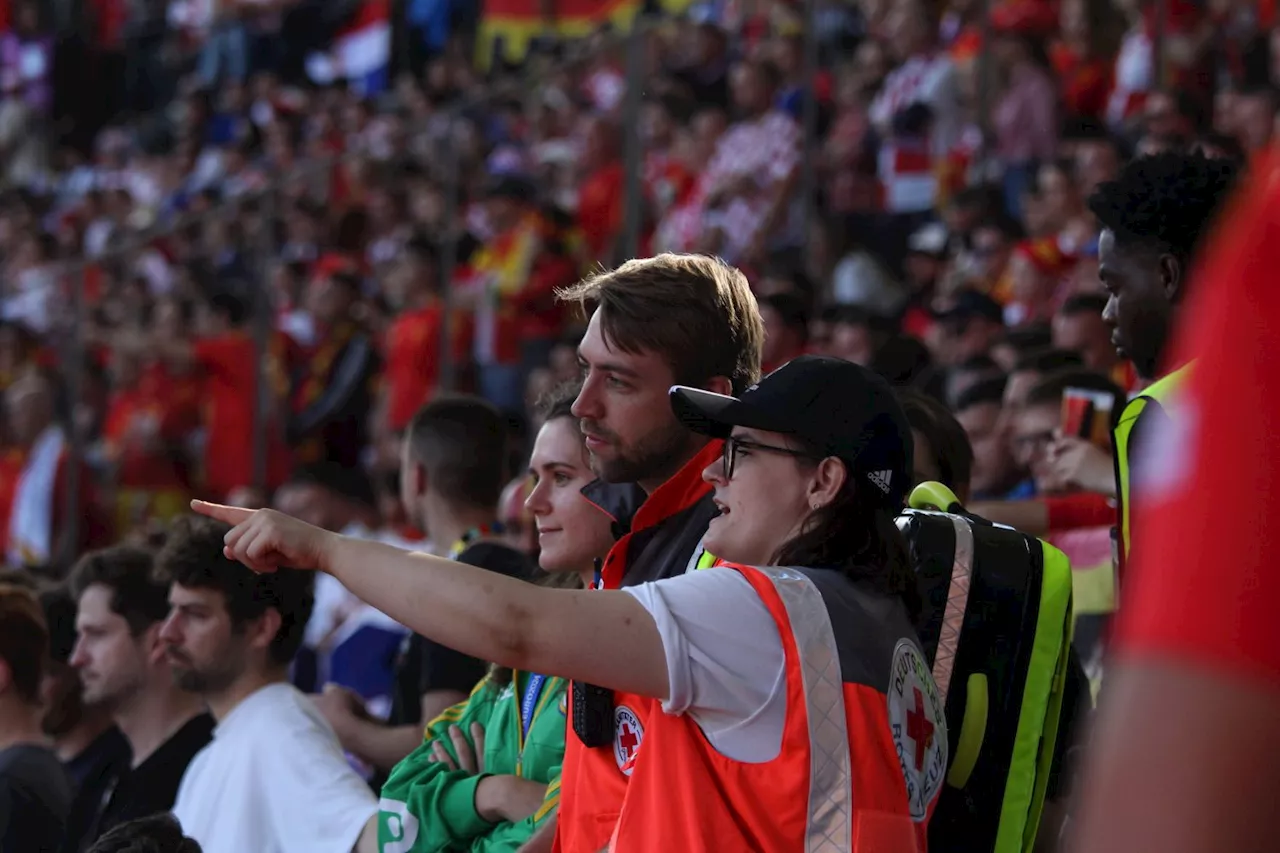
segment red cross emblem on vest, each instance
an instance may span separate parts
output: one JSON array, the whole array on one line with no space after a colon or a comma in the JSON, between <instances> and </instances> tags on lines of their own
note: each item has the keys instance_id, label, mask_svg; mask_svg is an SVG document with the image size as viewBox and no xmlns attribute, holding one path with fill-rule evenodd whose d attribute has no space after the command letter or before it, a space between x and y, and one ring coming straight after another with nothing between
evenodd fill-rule
<instances>
[{"instance_id":1,"label":"red cross emblem on vest","mask_svg":"<svg viewBox=\"0 0 1280 853\"><path fill-rule=\"evenodd\" d=\"M643 739L643 726L635 713L628 706L620 705L615 710L615 732L614 747L615 759L620 770L626 775L631 775L634 759Z\"/></svg>"},{"instance_id":2,"label":"red cross emblem on vest","mask_svg":"<svg viewBox=\"0 0 1280 853\"><path fill-rule=\"evenodd\" d=\"M915 768L919 773L923 768L925 756L934 736L935 726L929 719L925 711L923 694L919 687L914 687L914 707L907 711L907 735L917 744L914 751Z\"/></svg>"},{"instance_id":3,"label":"red cross emblem on vest","mask_svg":"<svg viewBox=\"0 0 1280 853\"><path fill-rule=\"evenodd\" d=\"M626 758L629 759L640 741L635 731L631 726L624 722L619 728L618 738L620 746Z\"/></svg>"}]
</instances>

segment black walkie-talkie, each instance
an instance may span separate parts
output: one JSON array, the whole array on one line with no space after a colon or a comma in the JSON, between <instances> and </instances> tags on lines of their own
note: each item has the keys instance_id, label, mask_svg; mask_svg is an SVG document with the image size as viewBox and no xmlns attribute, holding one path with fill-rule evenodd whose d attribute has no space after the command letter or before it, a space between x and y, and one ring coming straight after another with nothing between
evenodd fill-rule
<instances>
[{"instance_id":1,"label":"black walkie-talkie","mask_svg":"<svg viewBox=\"0 0 1280 853\"><path fill-rule=\"evenodd\" d=\"M614 737L614 696L612 690L576 680L572 682L573 728L580 740L588 747L599 747L612 744ZM601 575L602 562L598 557L595 561L596 574L598 583Z\"/></svg>"}]
</instances>

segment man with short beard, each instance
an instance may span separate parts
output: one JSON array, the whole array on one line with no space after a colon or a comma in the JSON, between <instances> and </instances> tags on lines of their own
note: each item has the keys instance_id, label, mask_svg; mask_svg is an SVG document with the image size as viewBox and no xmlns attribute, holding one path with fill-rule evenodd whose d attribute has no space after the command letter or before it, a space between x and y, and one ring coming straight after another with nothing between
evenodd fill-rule
<instances>
[{"instance_id":1,"label":"man with short beard","mask_svg":"<svg viewBox=\"0 0 1280 853\"><path fill-rule=\"evenodd\" d=\"M46 587L38 593L47 626L50 651L42 684L42 694L45 710L42 725L77 792L84 791L86 796L102 795L108 780L129 762L129 745L112 721L108 711L85 697L80 679L70 661L76 641L76 603L64 585Z\"/></svg>"},{"instance_id":2,"label":"man with short beard","mask_svg":"<svg viewBox=\"0 0 1280 853\"><path fill-rule=\"evenodd\" d=\"M287 669L300 646L313 603L311 574L289 571L259 576L223 555L224 536L231 528L205 519L180 518L156 559L157 571L169 585L170 612L159 632L178 687L202 697L217 723L214 739L192 761L182 779L173 810L186 833L198 841L207 853L285 853L302 849L311 853L344 853L376 847L376 801L372 792L346 761L334 733L309 698L287 682Z\"/></svg>"},{"instance_id":3,"label":"man with short beard","mask_svg":"<svg viewBox=\"0 0 1280 853\"><path fill-rule=\"evenodd\" d=\"M742 272L708 256L666 254L627 262L614 271L594 275L561 296L592 310L589 326L578 351L584 386L574 405L599 482L586 488L583 494L611 515L620 539L601 566L601 584L608 589L636 585L708 565L714 560L701 548L701 539L717 510L701 471L722 456L722 444L691 432L675 419L667 395L673 385L686 384L727 395L740 393L759 379L764 329L756 301ZM588 685L574 684L571 733L567 737L559 804L557 850L597 852L607 845L626 790L627 775L622 766L642 742L644 720L635 718L626 695L603 697ZM547 839L542 833L526 845L529 850L546 849ZM598 713L577 711L595 703ZM587 718L606 721L592 727Z\"/></svg>"},{"instance_id":4,"label":"man with short beard","mask_svg":"<svg viewBox=\"0 0 1280 853\"><path fill-rule=\"evenodd\" d=\"M185 767L210 740L214 723L197 696L177 688L159 633L168 612L168 586L154 577L152 552L130 546L118 546L87 554L75 565L68 583L76 604L76 643L69 662L78 671L86 703L106 710L128 743L127 760L94 784L83 786L72 806L62 850L66 853L79 853L116 825L172 808Z\"/></svg>"}]
</instances>

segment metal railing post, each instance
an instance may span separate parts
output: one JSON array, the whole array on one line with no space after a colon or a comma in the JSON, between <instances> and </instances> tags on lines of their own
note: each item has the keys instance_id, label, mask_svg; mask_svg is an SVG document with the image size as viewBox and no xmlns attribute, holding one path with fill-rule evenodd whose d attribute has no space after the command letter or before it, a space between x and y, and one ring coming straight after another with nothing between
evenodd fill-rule
<instances>
[{"instance_id":1,"label":"metal railing post","mask_svg":"<svg viewBox=\"0 0 1280 853\"><path fill-rule=\"evenodd\" d=\"M88 267L81 264L74 273L67 276L71 289L70 300L72 329L68 339L68 357L69 363L66 408L67 449L66 485L63 528L54 532L60 539L52 543L54 547L69 550L69 553L51 553L52 563L66 569L77 557L84 508L81 504L82 480L82 462L84 458L84 445L76 414L83 398L86 386L85 377L86 348L84 339L86 321L85 290Z\"/></svg>"},{"instance_id":2,"label":"metal railing post","mask_svg":"<svg viewBox=\"0 0 1280 853\"><path fill-rule=\"evenodd\" d=\"M803 208L806 242L817 217L817 181L816 162L818 153L817 138L818 110L816 83L820 65L819 46L817 35L817 0L805 0L803 11L803 47L804 57L803 72L804 80L802 98L802 140L800 187Z\"/></svg>"},{"instance_id":3,"label":"metal railing post","mask_svg":"<svg viewBox=\"0 0 1280 853\"><path fill-rule=\"evenodd\" d=\"M273 425L272 410L275 402L272 384L270 341L273 323L270 265L274 246L275 205L278 189L274 188L264 195L261 206L262 228L255 256L257 272L248 283L251 292L252 330L255 363L252 430L253 452L253 487L260 494L266 494L269 446L268 435Z\"/></svg>"},{"instance_id":4,"label":"metal railing post","mask_svg":"<svg viewBox=\"0 0 1280 853\"><path fill-rule=\"evenodd\" d=\"M456 143L457 111L451 111L448 118L441 157L444 180L442 190L444 197L444 221L443 238L439 248L439 284L442 304L438 350L438 389L446 392L454 390L457 381L452 331L454 307L453 280L457 262L459 217L461 206L461 168Z\"/></svg>"},{"instance_id":5,"label":"metal railing post","mask_svg":"<svg viewBox=\"0 0 1280 853\"><path fill-rule=\"evenodd\" d=\"M645 72L645 43L648 29L646 16L636 14L627 41L626 67L627 85L620 125L624 138L623 154L624 184L622 231L615 249L614 265L638 255L644 215L644 204L642 196L642 172L644 153L644 143L640 129L640 122Z\"/></svg>"}]
</instances>

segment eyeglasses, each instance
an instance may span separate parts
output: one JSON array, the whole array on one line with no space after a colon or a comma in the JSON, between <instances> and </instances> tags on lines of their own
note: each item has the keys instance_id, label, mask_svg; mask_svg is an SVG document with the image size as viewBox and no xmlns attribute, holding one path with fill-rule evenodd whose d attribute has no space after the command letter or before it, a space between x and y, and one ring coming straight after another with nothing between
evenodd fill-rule
<instances>
[{"instance_id":1,"label":"eyeglasses","mask_svg":"<svg viewBox=\"0 0 1280 853\"><path fill-rule=\"evenodd\" d=\"M1048 448L1054 441L1056 437L1054 431L1043 431L1029 434L1015 435L1011 441L1016 453L1024 458L1028 458L1032 455Z\"/></svg>"},{"instance_id":2,"label":"eyeglasses","mask_svg":"<svg viewBox=\"0 0 1280 853\"><path fill-rule=\"evenodd\" d=\"M804 451L754 442L733 437L725 440L722 452L723 474L726 480L732 479L738 455L741 450L771 452L786 455L794 458L815 459L815 455Z\"/></svg>"}]
</instances>

